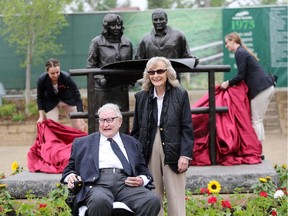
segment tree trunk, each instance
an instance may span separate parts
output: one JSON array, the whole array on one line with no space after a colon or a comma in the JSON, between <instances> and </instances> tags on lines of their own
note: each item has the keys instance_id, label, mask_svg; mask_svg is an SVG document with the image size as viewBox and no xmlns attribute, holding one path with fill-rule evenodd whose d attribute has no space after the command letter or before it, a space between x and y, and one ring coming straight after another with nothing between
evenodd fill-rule
<instances>
[{"instance_id":1,"label":"tree trunk","mask_svg":"<svg viewBox=\"0 0 288 216\"><path fill-rule=\"evenodd\" d=\"M29 44L27 50L27 57L26 62L27 60L26 70L26 74L25 91L25 115L28 116L30 115L29 106L29 105L31 98L31 79L31 72L32 54L32 46L33 45Z\"/></svg>"},{"instance_id":2,"label":"tree trunk","mask_svg":"<svg viewBox=\"0 0 288 216\"><path fill-rule=\"evenodd\" d=\"M31 96L30 92L31 76L31 63L27 63L26 70L26 75L25 92L25 115L28 116L30 115L29 109L28 107L30 102Z\"/></svg>"}]
</instances>

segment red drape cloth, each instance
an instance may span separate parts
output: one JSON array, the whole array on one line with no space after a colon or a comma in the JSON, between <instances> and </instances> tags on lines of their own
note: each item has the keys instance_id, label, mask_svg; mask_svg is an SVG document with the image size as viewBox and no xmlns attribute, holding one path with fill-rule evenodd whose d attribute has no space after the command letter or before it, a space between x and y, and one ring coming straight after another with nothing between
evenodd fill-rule
<instances>
[{"instance_id":1,"label":"red drape cloth","mask_svg":"<svg viewBox=\"0 0 288 216\"><path fill-rule=\"evenodd\" d=\"M62 173L64 169L68 164L71 152L72 143L75 138L81 137L87 135L87 133L71 127L55 122L52 120L44 120L41 124L37 124L37 135L36 139L34 143L31 147L27 155L27 165L30 172L58 173Z\"/></svg>"},{"instance_id":2,"label":"red drape cloth","mask_svg":"<svg viewBox=\"0 0 288 216\"><path fill-rule=\"evenodd\" d=\"M220 86L217 86L215 92L215 100L216 106L228 106L228 113L216 114L216 160L217 164L222 165L254 164L261 163L262 146L260 141L258 140L251 122L250 109L250 103L247 94L248 88L243 81L241 84L224 90L220 89ZM211 165L209 154L209 114L192 114L192 120L194 129L195 141L193 149L193 159L189 165L199 165L197 166ZM191 107L198 107L209 106L208 93L199 100Z\"/></svg>"}]
</instances>

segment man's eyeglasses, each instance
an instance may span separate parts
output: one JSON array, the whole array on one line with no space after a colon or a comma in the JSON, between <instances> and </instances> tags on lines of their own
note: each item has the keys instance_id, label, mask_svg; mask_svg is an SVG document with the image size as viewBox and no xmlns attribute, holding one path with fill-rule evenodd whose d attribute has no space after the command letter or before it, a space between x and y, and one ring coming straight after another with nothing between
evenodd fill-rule
<instances>
[{"instance_id":1,"label":"man's eyeglasses","mask_svg":"<svg viewBox=\"0 0 288 216\"><path fill-rule=\"evenodd\" d=\"M112 123L114 120L115 119L120 117L113 117L111 118L107 118L103 119L105 118L100 118L98 119L99 123L103 123L101 124L105 123L105 121L108 123Z\"/></svg>"},{"instance_id":2,"label":"man's eyeglasses","mask_svg":"<svg viewBox=\"0 0 288 216\"><path fill-rule=\"evenodd\" d=\"M156 70L150 70L146 72L150 75L154 75L155 73L160 74L164 74L162 73L166 72L167 69L160 69Z\"/></svg>"}]
</instances>

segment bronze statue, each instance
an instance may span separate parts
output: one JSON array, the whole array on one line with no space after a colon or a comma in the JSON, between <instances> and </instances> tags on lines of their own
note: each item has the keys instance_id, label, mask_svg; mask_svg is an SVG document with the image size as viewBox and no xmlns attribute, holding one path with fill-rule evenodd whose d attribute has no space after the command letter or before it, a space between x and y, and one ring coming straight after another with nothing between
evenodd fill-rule
<instances>
[{"instance_id":1,"label":"bronze statue","mask_svg":"<svg viewBox=\"0 0 288 216\"><path fill-rule=\"evenodd\" d=\"M123 35L123 30L124 30L122 18L116 14L107 14L103 19L103 29L101 35L95 37L91 42L89 50L89 55L87 61L87 67L100 68L106 65L118 61L131 60L133 53L133 49L131 41Z\"/></svg>"},{"instance_id":2,"label":"bronze statue","mask_svg":"<svg viewBox=\"0 0 288 216\"><path fill-rule=\"evenodd\" d=\"M120 61L132 60L133 56L133 47L131 41L123 35L123 29L124 31L123 21L120 15L114 14L107 14L103 19L103 29L101 35L97 36L91 41L87 63L87 68L101 68L105 65ZM128 86L132 82L130 78L120 74L118 75L95 75L95 90L96 104L95 108L96 110L104 104L109 103L107 102L119 104L121 111L129 111L129 101ZM121 133L128 133L129 127L129 118L123 118L123 125L121 129Z\"/></svg>"},{"instance_id":3,"label":"bronze statue","mask_svg":"<svg viewBox=\"0 0 288 216\"><path fill-rule=\"evenodd\" d=\"M162 9L155 9L152 14L152 22L154 26L151 32L146 34L143 38L136 52L135 59L149 59L156 56L161 56L165 57L169 59L178 58L189 58L193 57L190 52L186 39L183 33L177 29L173 29L167 25L168 21L167 13Z\"/></svg>"}]
</instances>

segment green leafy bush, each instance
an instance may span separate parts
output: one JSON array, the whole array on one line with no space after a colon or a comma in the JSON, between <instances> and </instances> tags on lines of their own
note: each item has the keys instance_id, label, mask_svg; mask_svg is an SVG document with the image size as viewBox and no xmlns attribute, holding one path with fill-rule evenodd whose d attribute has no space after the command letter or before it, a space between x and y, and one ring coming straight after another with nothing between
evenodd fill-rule
<instances>
[{"instance_id":1,"label":"green leafy bush","mask_svg":"<svg viewBox=\"0 0 288 216\"><path fill-rule=\"evenodd\" d=\"M12 121L19 121L17 122L21 121L24 121L26 118L24 113L22 112L17 112L19 113L14 113L12 117Z\"/></svg>"},{"instance_id":2,"label":"green leafy bush","mask_svg":"<svg viewBox=\"0 0 288 216\"><path fill-rule=\"evenodd\" d=\"M26 115L25 112L25 104L23 100L5 100L2 106L0 106L0 121L2 122L6 121L7 122L11 121L16 122L20 122L26 120L31 120L36 121L38 117L38 108L36 102L37 101L31 101L28 105L29 115Z\"/></svg>"},{"instance_id":3,"label":"green leafy bush","mask_svg":"<svg viewBox=\"0 0 288 216\"><path fill-rule=\"evenodd\" d=\"M16 110L16 105L14 104L5 104L1 106L0 107L0 117L7 117L11 116L15 113L17 109Z\"/></svg>"},{"instance_id":4,"label":"green leafy bush","mask_svg":"<svg viewBox=\"0 0 288 216\"><path fill-rule=\"evenodd\" d=\"M36 103L36 101L33 101L28 104L28 109L30 113L30 116L38 116L38 107Z\"/></svg>"}]
</instances>

